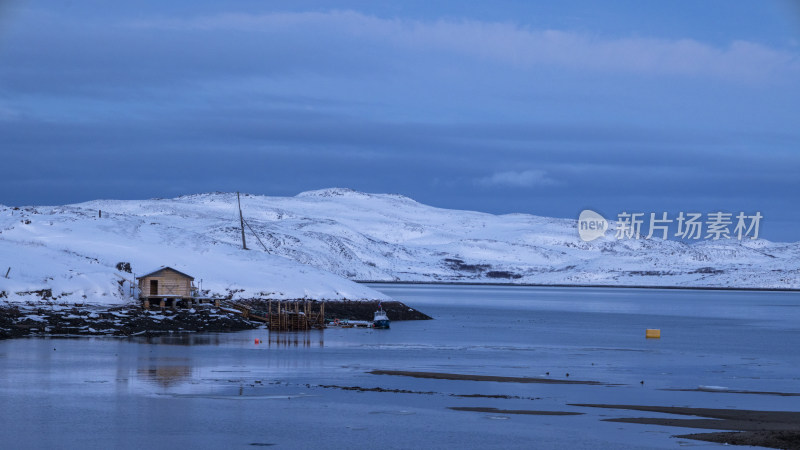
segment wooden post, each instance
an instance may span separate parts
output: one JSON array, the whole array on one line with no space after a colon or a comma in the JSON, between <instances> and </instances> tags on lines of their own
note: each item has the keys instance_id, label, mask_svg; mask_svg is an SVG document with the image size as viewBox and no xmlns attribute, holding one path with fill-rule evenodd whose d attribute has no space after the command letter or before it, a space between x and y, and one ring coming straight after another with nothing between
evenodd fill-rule
<instances>
[{"instance_id":1,"label":"wooden post","mask_svg":"<svg viewBox=\"0 0 800 450\"><path fill-rule=\"evenodd\" d=\"M219 299L215 299L215 302L214 300L215 307L219 308L220 306L220 301Z\"/></svg>"},{"instance_id":2,"label":"wooden post","mask_svg":"<svg viewBox=\"0 0 800 450\"><path fill-rule=\"evenodd\" d=\"M7 280L11 269L11 267L9 267L5 275L5 277Z\"/></svg>"},{"instance_id":3,"label":"wooden post","mask_svg":"<svg viewBox=\"0 0 800 450\"><path fill-rule=\"evenodd\" d=\"M239 209L240 219L241 234L242 240L243 250L247 250L245 238L244 223L243 217L241 209L241 205L239 192L237 190L237 200Z\"/></svg>"},{"instance_id":4,"label":"wooden post","mask_svg":"<svg viewBox=\"0 0 800 450\"><path fill-rule=\"evenodd\" d=\"M143 309L148 310L150 309L150 304L149 299L145 299L143 303Z\"/></svg>"},{"instance_id":5,"label":"wooden post","mask_svg":"<svg viewBox=\"0 0 800 450\"><path fill-rule=\"evenodd\" d=\"M159 305L162 312L164 311L166 305L165 304L165 300L163 299L160 300L160 305Z\"/></svg>"}]
</instances>

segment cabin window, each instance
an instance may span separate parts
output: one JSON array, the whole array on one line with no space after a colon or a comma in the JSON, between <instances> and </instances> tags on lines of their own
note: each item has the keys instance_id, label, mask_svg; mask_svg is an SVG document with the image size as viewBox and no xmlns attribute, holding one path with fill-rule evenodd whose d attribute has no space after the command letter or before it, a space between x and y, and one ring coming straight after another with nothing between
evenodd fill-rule
<instances>
[{"instance_id":1,"label":"cabin window","mask_svg":"<svg viewBox=\"0 0 800 450\"><path fill-rule=\"evenodd\" d=\"M158 295L158 280L150 280L150 296L154 296Z\"/></svg>"}]
</instances>

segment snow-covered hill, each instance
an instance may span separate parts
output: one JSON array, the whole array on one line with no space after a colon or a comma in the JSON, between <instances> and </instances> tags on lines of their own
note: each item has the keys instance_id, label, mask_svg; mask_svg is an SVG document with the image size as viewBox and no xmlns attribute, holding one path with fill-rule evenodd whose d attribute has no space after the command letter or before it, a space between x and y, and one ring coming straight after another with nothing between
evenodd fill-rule
<instances>
[{"instance_id":1,"label":"snow-covered hill","mask_svg":"<svg viewBox=\"0 0 800 450\"><path fill-rule=\"evenodd\" d=\"M127 285L119 282L132 276L114 268L118 262L130 262L134 272L140 274L167 264L203 280L203 288L221 296L232 293L236 297L309 298L381 298L382 294L349 280L481 282L800 288L800 243L774 243L763 240L702 241L692 244L666 240L617 240L609 236L587 243L578 239L575 221L520 214L499 215L434 208L399 195L367 194L345 189L324 189L290 197L242 196L243 213L252 230L247 229L249 251L242 250L235 193L217 193L138 201L100 200L69 206L13 208L0 206L0 290L9 298L27 298L23 293L47 289L64 299L123 299L128 293ZM258 234L267 251L254 238ZM11 266L9 278L1 278Z\"/></svg>"}]
</instances>

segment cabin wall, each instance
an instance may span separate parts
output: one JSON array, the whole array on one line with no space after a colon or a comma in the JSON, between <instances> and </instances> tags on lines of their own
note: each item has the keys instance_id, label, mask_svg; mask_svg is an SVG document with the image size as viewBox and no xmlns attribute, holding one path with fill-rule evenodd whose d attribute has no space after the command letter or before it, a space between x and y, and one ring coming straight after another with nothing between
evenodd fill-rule
<instances>
[{"instance_id":1,"label":"cabin wall","mask_svg":"<svg viewBox=\"0 0 800 450\"><path fill-rule=\"evenodd\" d=\"M192 280L180 274L169 271L165 271L156 275L139 279L140 297L192 297ZM151 280L157 280L158 284L157 291L155 295L150 292Z\"/></svg>"}]
</instances>

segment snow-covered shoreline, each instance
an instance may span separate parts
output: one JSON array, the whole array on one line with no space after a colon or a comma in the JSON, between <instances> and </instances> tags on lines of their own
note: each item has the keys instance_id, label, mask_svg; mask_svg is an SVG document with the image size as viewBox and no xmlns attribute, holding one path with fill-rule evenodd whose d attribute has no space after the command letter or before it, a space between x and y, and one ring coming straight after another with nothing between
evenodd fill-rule
<instances>
[{"instance_id":1,"label":"snow-covered shoreline","mask_svg":"<svg viewBox=\"0 0 800 450\"><path fill-rule=\"evenodd\" d=\"M114 306L84 305L79 306L42 303L36 304L19 304L0 306L0 340L30 336L110 336L123 337L144 335L149 336L167 333L223 332L239 331L257 328L260 324L248 321L238 314L211 307L183 310L145 311L133 305Z\"/></svg>"},{"instance_id":2,"label":"snow-covered shoreline","mask_svg":"<svg viewBox=\"0 0 800 450\"><path fill-rule=\"evenodd\" d=\"M364 280L355 280L359 283L365 284L384 285L454 286L517 287L550 288L586 288L631 289L674 290L722 291L743 291L766 292L800 292L800 288L760 287L736 287L714 286L681 286L659 285L625 285L603 284L546 284L524 283L496 282L450 282L428 281L386 281Z\"/></svg>"},{"instance_id":3,"label":"snow-covered shoreline","mask_svg":"<svg viewBox=\"0 0 800 450\"><path fill-rule=\"evenodd\" d=\"M89 304L72 304L49 301L0 304L0 340L31 336L110 336L123 337L144 335L149 336L167 333L187 333L232 332L265 327L262 322L249 320L234 310L214 307L210 304L202 304L190 309L159 309L143 310L140 305L131 302L117 306ZM389 300L353 301L335 300L325 302L326 320L339 319L372 321L374 311L381 305L392 321L413 320L427 320L431 317L399 301ZM242 299L237 302L257 312L267 310L267 301L256 299ZM320 309L316 301L311 301L313 310Z\"/></svg>"}]
</instances>

